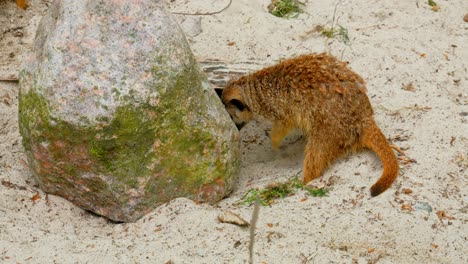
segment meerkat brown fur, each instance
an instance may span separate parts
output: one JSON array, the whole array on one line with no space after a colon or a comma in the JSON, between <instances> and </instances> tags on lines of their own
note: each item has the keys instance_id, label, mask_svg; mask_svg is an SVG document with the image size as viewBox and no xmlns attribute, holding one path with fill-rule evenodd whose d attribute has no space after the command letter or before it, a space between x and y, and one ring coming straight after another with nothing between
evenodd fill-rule
<instances>
[{"instance_id":1,"label":"meerkat brown fur","mask_svg":"<svg viewBox=\"0 0 468 264\"><path fill-rule=\"evenodd\" d=\"M373 119L373 111L366 93L365 82L360 76L348 68L346 64L329 55L323 53L305 55L283 61L276 65L264 69L230 82L223 91L221 96L222 100L235 123L240 126L253 119L260 116L272 121L273 125L270 135L273 147L277 148L283 139L291 129L297 128L303 131L307 138L304 165L304 183L308 183L321 175L324 170L338 157L350 151L356 151L367 148L375 152L383 162L383 174L371 188L371 196L377 196L390 187L398 175L399 168L397 160L389 144Z\"/></svg>"}]
</instances>

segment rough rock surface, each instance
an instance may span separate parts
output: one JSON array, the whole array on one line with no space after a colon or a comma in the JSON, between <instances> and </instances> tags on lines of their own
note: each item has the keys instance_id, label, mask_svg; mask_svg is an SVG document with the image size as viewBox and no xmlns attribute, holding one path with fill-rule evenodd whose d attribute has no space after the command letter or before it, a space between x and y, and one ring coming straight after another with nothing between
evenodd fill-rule
<instances>
[{"instance_id":1,"label":"rough rock surface","mask_svg":"<svg viewBox=\"0 0 468 264\"><path fill-rule=\"evenodd\" d=\"M33 54L26 60L20 74L19 125L29 164L41 187L46 192L62 196L79 206L116 221L132 222L162 203L177 197L184 197L207 202L216 202L230 192L237 173L239 135L212 88L208 84L193 56L182 32L172 16L165 11L162 1L81 1L63 0L54 2L38 27Z\"/></svg>"}]
</instances>

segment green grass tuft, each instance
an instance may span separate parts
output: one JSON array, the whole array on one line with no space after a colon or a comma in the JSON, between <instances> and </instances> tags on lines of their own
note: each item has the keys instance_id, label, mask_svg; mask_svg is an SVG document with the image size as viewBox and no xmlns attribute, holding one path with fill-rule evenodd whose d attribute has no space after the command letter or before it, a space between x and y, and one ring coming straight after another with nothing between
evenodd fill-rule
<instances>
[{"instance_id":1,"label":"green grass tuft","mask_svg":"<svg viewBox=\"0 0 468 264\"><path fill-rule=\"evenodd\" d=\"M316 197L320 197L327 196L327 191L323 188L312 188L306 187L298 177L294 177L282 183L275 183L269 185L263 189L251 189L246 192L238 203L240 205L250 205L254 203L258 198L262 206L273 204L275 199L281 199L293 195L298 190L306 190L309 195Z\"/></svg>"},{"instance_id":2,"label":"green grass tuft","mask_svg":"<svg viewBox=\"0 0 468 264\"><path fill-rule=\"evenodd\" d=\"M329 28L324 28L321 32L321 34L329 38L335 38L342 42L346 45L350 45L351 42L349 38L348 31L347 29L340 25L338 25L338 28L333 28L335 27Z\"/></svg>"},{"instance_id":3,"label":"green grass tuft","mask_svg":"<svg viewBox=\"0 0 468 264\"><path fill-rule=\"evenodd\" d=\"M436 2L432 0L428 0L428 2L429 6L433 6L431 7L437 6L437 3Z\"/></svg>"},{"instance_id":4,"label":"green grass tuft","mask_svg":"<svg viewBox=\"0 0 468 264\"><path fill-rule=\"evenodd\" d=\"M328 191L323 188L304 188L307 192L310 195L314 197L321 197L328 196Z\"/></svg>"},{"instance_id":5,"label":"green grass tuft","mask_svg":"<svg viewBox=\"0 0 468 264\"><path fill-rule=\"evenodd\" d=\"M270 13L275 16L285 18L297 17L302 11L300 5L304 5L304 4L296 0L272 0L271 4L268 7Z\"/></svg>"}]
</instances>

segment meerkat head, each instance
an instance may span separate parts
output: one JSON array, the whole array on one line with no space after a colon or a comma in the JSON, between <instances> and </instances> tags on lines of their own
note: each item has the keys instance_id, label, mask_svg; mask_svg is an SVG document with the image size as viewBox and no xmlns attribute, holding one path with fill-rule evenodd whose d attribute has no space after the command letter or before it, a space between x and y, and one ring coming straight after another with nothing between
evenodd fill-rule
<instances>
[{"instance_id":1,"label":"meerkat head","mask_svg":"<svg viewBox=\"0 0 468 264\"><path fill-rule=\"evenodd\" d=\"M253 114L250 109L246 104L242 91L242 87L238 85L230 83L223 90L221 97L222 101L231 117L239 130L248 122L253 119Z\"/></svg>"}]
</instances>

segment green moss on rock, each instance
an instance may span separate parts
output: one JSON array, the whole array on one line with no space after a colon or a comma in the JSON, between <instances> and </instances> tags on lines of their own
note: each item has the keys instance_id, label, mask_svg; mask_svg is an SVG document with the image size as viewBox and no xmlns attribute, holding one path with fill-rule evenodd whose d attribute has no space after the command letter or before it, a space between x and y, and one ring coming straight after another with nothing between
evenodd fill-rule
<instances>
[{"instance_id":1,"label":"green moss on rock","mask_svg":"<svg viewBox=\"0 0 468 264\"><path fill-rule=\"evenodd\" d=\"M147 168L154 156L152 149L155 135L152 123L148 121L143 109L131 107L127 105L118 107L114 117L109 123L102 128L97 128L90 125L82 127L68 123L53 117L48 110L46 99L31 89L27 94L21 95L19 107L20 131L23 137L23 144L26 150L31 151L34 145L36 151L47 151L53 164L64 164L64 171L71 172L80 171L80 168L71 171L69 162L73 161L78 162L84 159L91 161L95 164L94 172L115 176L118 181L131 187L137 187L136 179L141 175L148 175L149 172ZM80 152L74 149L74 154L71 150L77 146L84 146L88 153L81 153L84 157L72 156ZM46 150L40 148L41 144L47 146ZM56 146L55 142L61 142L60 146ZM80 165L74 162L75 167ZM48 174L49 178L54 176Z\"/></svg>"},{"instance_id":2,"label":"green moss on rock","mask_svg":"<svg viewBox=\"0 0 468 264\"><path fill-rule=\"evenodd\" d=\"M184 197L211 202L217 201L230 192L238 167L238 134L214 91L209 88L182 32L173 18L166 12L162 1L141 1L138 8L125 1L117 3L72 1L68 0L53 3L39 25L32 56L25 59L24 69L20 75L19 126L29 163L42 188L47 192L65 197L79 206L118 221L134 221L160 204L177 197ZM63 37L63 32L76 32L74 39ZM91 16L100 23L91 23L85 18ZM150 9L154 12L141 12Z\"/></svg>"},{"instance_id":3,"label":"green moss on rock","mask_svg":"<svg viewBox=\"0 0 468 264\"><path fill-rule=\"evenodd\" d=\"M53 116L47 101L40 93L42 87L33 87L25 94L20 94L19 111L20 131L23 137L23 143L31 160L37 160L33 169L40 178L44 190L73 199L74 196L92 194L93 198L100 197L99 205L80 204L82 206L100 213L103 206L121 206L133 199L127 193L141 193L140 198L131 206L146 210L176 197L187 197L196 199L201 187L223 179L220 183L222 187L217 199L212 197L212 202L223 197L229 190L224 181L236 175L237 161L220 160L228 151L225 142L208 129L218 126L217 120L209 120L195 116L206 117L207 101L203 90L192 87L201 85L199 70L196 64L191 64L182 72L170 88L165 91L160 87L155 87L161 94L159 106L152 106L146 103L132 105L128 103L117 107L113 117L97 117L98 125L88 121L85 126L68 123ZM73 193L77 186L84 186L81 192ZM99 176L84 177L86 174ZM118 97L128 101L130 98ZM121 195L111 195L117 192Z\"/></svg>"}]
</instances>

